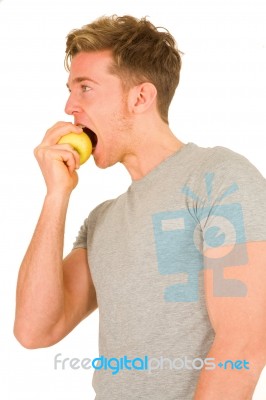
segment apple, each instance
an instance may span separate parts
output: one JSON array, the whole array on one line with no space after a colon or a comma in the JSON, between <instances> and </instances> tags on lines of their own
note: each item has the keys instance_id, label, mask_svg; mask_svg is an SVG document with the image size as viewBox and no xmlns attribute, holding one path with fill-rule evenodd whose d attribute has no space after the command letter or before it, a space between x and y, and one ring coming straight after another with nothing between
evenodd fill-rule
<instances>
[{"instance_id":1,"label":"apple","mask_svg":"<svg viewBox=\"0 0 266 400\"><path fill-rule=\"evenodd\" d=\"M84 132L83 132L79 134L75 133L70 133L63 136L62 136L58 142L58 144L69 144L79 153L80 157L80 165L84 164L89 158L92 152L92 144L90 139L88 135Z\"/></svg>"}]
</instances>

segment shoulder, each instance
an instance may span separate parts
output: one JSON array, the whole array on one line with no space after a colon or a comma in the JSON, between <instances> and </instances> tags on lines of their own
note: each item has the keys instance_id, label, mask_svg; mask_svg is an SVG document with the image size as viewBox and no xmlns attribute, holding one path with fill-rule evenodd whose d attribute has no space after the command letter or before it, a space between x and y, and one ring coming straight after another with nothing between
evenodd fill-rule
<instances>
[{"instance_id":1,"label":"shoulder","mask_svg":"<svg viewBox=\"0 0 266 400\"><path fill-rule=\"evenodd\" d=\"M182 192L195 209L202 206L234 202L240 203L248 209L266 203L266 180L260 171L243 155L223 146L218 146L206 148L195 146L195 151L191 161L194 161L194 166L191 168L185 184L182 188Z\"/></svg>"},{"instance_id":2,"label":"shoulder","mask_svg":"<svg viewBox=\"0 0 266 400\"><path fill-rule=\"evenodd\" d=\"M99 204L93 209L92 210L89 215L89 222L92 223L92 221L96 221L105 216L108 211L112 206L116 200L117 199L109 199Z\"/></svg>"},{"instance_id":3,"label":"shoulder","mask_svg":"<svg viewBox=\"0 0 266 400\"><path fill-rule=\"evenodd\" d=\"M198 167L198 172L201 176L209 173L213 173L221 177L223 176L229 178L242 178L247 180L251 177L258 179L263 181L265 179L262 174L250 160L245 156L233 150L226 147L221 146L209 147L203 148L205 147L196 146L200 160Z\"/></svg>"},{"instance_id":4,"label":"shoulder","mask_svg":"<svg viewBox=\"0 0 266 400\"><path fill-rule=\"evenodd\" d=\"M224 164L224 165L232 163L243 164L251 164L247 157L229 148L223 146L205 147L194 145L194 147L200 157L202 162L206 165L210 165L214 167Z\"/></svg>"},{"instance_id":5,"label":"shoulder","mask_svg":"<svg viewBox=\"0 0 266 400\"><path fill-rule=\"evenodd\" d=\"M107 200L99 204L94 208L92 210L89 215L89 220L90 224L93 220L94 221L98 223L102 220L104 220L107 215L109 215L109 213L114 211L114 209L118 209L117 208L126 195L126 192L115 198Z\"/></svg>"}]
</instances>

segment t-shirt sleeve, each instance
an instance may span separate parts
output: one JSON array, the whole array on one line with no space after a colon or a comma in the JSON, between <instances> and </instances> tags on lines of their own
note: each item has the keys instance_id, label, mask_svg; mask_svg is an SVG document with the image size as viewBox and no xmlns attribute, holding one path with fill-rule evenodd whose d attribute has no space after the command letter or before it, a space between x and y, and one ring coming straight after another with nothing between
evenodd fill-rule
<instances>
[{"instance_id":1,"label":"t-shirt sleeve","mask_svg":"<svg viewBox=\"0 0 266 400\"><path fill-rule=\"evenodd\" d=\"M217 268L238 265L246 265L248 261L246 247L247 242L266 241L266 181L264 177L252 163L244 157L231 151L224 151L225 159L221 162L216 163L214 157L203 165L197 177L198 181L194 188L193 214L198 222L202 237L201 244L201 252L204 256L204 268ZM191 191L186 187L186 196L192 196Z\"/></svg>"},{"instance_id":2,"label":"t-shirt sleeve","mask_svg":"<svg viewBox=\"0 0 266 400\"><path fill-rule=\"evenodd\" d=\"M82 226L81 226L75 241L73 245L73 249L78 248L87 248L87 230L89 217L87 217L84 222Z\"/></svg>"},{"instance_id":3,"label":"t-shirt sleeve","mask_svg":"<svg viewBox=\"0 0 266 400\"><path fill-rule=\"evenodd\" d=\"M91 211L89 215L84 221L73 244L73 249L78 248L84 248L89 249L91 243L93 239L93 235L95 230L96 224L100 222L101 218L104 218L104 214L107 209L109 204L111 204L113 200L107 200L99 205Z\"/></svg>"},{"instance_id":4,"label":"t-shirt sleeve","mask_svg":"<svg viewBox=\"0 0 266 400\"><path fill-rule=\"evenodd\" d=\"M224 230L224 239L226 243L254 241L261 241L266 240L266 180L256 167L249 162L245 157L237 155L236 157L232 156L227 160L220 164L212 168L205 168L201 180L205 191L205 195L201 191L203 200L202 207L198 207L197 213L200 218L200 223L204 234L205 246L208 246L208 241L213 235L217 237L218 230L215 230L215 226L219 227ZM222 236L219 240L222 241Z\"/></svg>"}]
</instances>

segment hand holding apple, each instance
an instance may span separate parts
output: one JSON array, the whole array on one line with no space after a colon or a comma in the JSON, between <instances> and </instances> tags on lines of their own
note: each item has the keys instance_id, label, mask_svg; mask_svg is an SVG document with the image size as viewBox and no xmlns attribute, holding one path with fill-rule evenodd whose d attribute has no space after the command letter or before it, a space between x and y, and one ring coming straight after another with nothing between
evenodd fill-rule
<instances>
[{"instance_id":1,"label":"hand holding apple","mask_svg":"<svg viewBox=\"0 0 266 400\"><path fill-rule=\"evenodd\" d=\"M88 135L84 132L80 133L70 133L63 136L62 136L58 142L58 144L69 144L79 153L80 157L80 165L84 164L89 158L92 152L92 144L90 139Z\"/></svg>"}]
</instances>

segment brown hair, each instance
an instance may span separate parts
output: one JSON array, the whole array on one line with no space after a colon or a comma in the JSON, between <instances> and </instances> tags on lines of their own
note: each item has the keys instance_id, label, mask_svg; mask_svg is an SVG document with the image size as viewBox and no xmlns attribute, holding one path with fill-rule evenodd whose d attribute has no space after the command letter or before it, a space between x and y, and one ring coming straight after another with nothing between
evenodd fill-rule
<instances>
[{"instance_id":1,"label":"brown hair","mask_svg":"<svg viewBox=\"0 0 266 400\"><path fill-rule=\"evenodd\" d=\"M145 18L139 19L128 15L120 17L114 15L109 17L104 16L85 26L80 29L75 29L68 34L66 45L65 67L69 72L71 59L79 52L86 52L106 50L108 49L112 51L114 61L110 72L120 77L125 87L129 87L147 81L153 83L157 90L157 107L162 119L168 123L168 109L178 84L181 66L181 54L176 46L175 40L171 34L165 29L161 31Z\"/></svg>"}]
</instances>

